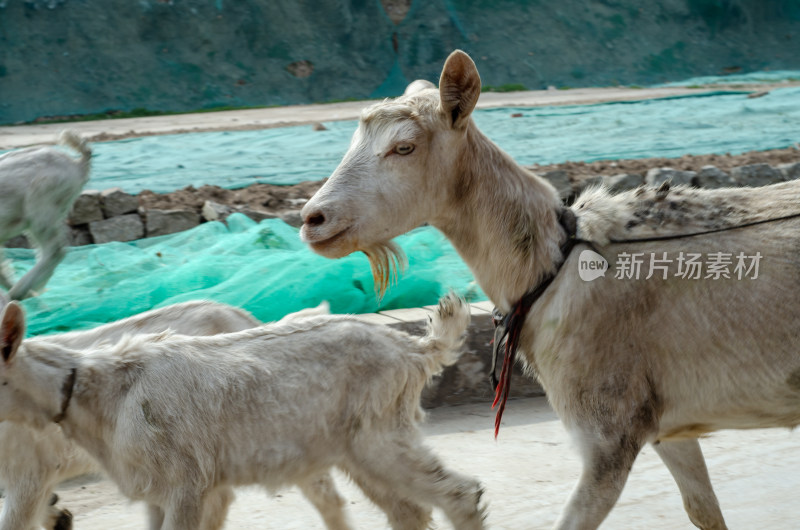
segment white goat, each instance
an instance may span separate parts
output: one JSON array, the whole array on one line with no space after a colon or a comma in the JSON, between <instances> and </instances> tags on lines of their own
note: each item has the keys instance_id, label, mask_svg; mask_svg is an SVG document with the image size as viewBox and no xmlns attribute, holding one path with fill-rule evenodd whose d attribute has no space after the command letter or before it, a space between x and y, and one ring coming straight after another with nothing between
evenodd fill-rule
<instances>
[{"instance_id":1,"label":"white goat","mask_svg":"<svg viewBox=\"0 0 800 530\"><path fill-rule=\"evenodd\" d=\"M296 483L305 491L329 496L328 484L320 484L332 466L341 467L388 516L394 528L421 529L428 525L432 505L442 508L458 530L483 528L483 512L478 507L481 489L477 482L447 470L421 443L419 402L422 389L432 375L457 359L461 338L470 318L467 304L452 295L441 301L425 337L417 338L381 325L365 323L349 316L304 316L240 332L209 337L189 337L170 333L128 336L115 345L96 344L83 353L46 340L23 340L25 323L22 310L14 301L5 308L0 325L0 418L44 429L58 421L65 435L90 453L129 498L146 501L150 505L151 527L166 530L215 529L222 525L234 485L259 484L271 489ZM340 498L316 499L340 509ZM346 521L326 521L330 528L347 528Z\"/></svg>"},{"instance_id":2,"label":"white goat","mask_svg":"<svg viewBox=\"0 0 800 530\"><path fill-rule=\"evenodd\" d=\"M0 425L0 482L5 490L5 500L0 519L0 530L34 530L43 526L47 529L66 530L71 527L71 514L54 506L53 487L62 481L85 474L100 472L100 465L82 449L64 436L60 427L55 422L41 429L14 422L2 421ZM233 332L258 327L261 323L243 310L223 304L206 301L190 301L157 309L88 330L31 338L28 343L44 342L75 349L89 349L101 343L114 344L127 335L161 332L168 330L187 335L210 335ZM314 314L328 314L327 303L316 308L305 310L285 316L283 321ZM0 296L0 308L6 304Z\"/></svg>"},{"instance_id":3,"label":"white goat","mask_svg":"<svg viewBox=\"0 0 800 530\"><path fill-rule=\"evenodd\" d=\"M365 109L347 153L329 180L304 207L302 236L316 252L334 259L358 250L367 253L383 289L397 251L390 239L427 222L443 232L470 267L483 290L504 314L519 317L519 351L528 370L537 376L561 420L577 441L584 462L581 477L556 526L562 529L596 529L616 502L636 456L644 444L652 443L679 486L687 513L694 524L705 529L726 528L696 437L726 428L796 427L800 422L800 181L788 182L758 189L640 189L613 196L603 188L584 193L570 210L563 207L552 185L525 170L480 132L471 118L482 85L475 65L465 53L456 50L445 63L438 90L422 88ZM584 282L579 275L580 254L594 249L615 273ZM687 279L688 257L704 257L710 264L698 279ZM524 304L539 284L545 289L525 317ZM740 255L746 258L750 276L743 279L734 267ZM633 279L631 265L640 267L641 279ZM724 268L724 258L732 262L724 275L713 272ZM752 264L760 255L760 267L753 276Z\"/></svg>"},{"instance_id":4,"label":"white goat","mask_svg":"<svg viewBox=\"0 0 800 530\"><path fill-rule=\"evenodd\" d=\"M67 243L64 221L89 177L91 149L81 137L72 131L66 130L61 135L58 142L77 150L81 156L78 160L51 146L31 148L10 152L0 156L0 244L17 235L26 233L38 250L36 264L15 284L8 268L3 265L3 252L0 246L0 285L9 291L10 299L21 300L45 285L64 256Z\"/></svg>"}]
</instances>

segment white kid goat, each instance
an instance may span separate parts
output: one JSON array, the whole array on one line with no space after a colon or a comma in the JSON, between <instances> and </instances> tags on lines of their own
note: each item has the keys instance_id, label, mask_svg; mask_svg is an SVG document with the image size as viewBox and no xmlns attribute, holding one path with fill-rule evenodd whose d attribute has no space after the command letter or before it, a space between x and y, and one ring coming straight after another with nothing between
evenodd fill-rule
<instances>
[{"instance_id":1,"label":"white kid goat","mask_svg":"<svg viewBox=\"0 0 800 530\"><path fill-rule=\"evenodd\" d=\"M619 497L633 463L644 444L651 443L677 482L690 520L701 529L722 529L725 525L697 439L716 430L798 426L800 418L800 181L764 187L714 190L642 188L612 196L604 187L585 192L570 209L563 207L553 186L524 169L479 131L471 116L482 87L474 62L464 53L456 50L445 62L438 90L419 85L397 99L377 103L364 111L347 153L327 182L304 207L302 236L315 252L333 258L364 250L383 289L398 253L390 239L427 222L444 233L471 269L481 287L505 317L509 345L517 342L524 365L540 380L555 411L579 445L584 470L556 526L560 529L592 529L600 525ZM514 349L509 347L497 398L503 407Z\"/></svg>"},{"instance_id":2,"label":"white kid goat","mask_svg":"<svg viewBox=\"0 0 800 530\"><path fill-rule=\"evenodd\" d=\"M37 530L42 527L48 530L69 530L72 518L69 511L56 508L54 502L53 487L61 482L84 474L101 472L99 464L77 445L66 438L57 424L52 423L41 429L11 421L0 421L0 480L5 492L5 499L0 518L0 530ZM149 311L92 329L32 338L29 343L50 343L74 349L89 349L101 343L114 344L127 335L162 332L168 330L187 335L211 335L240 331L262 325L244 310L223 304L207 301L191 301ZM285 316L284 321L312 314L328 314L327 304L317 308L305 310ZM6 304L0 295L0 308Z\"/></svg>"},{"instance_id":3,"label":"white kid goat","mask_svg":"<svg viewBox=\"0 0 800 530\"><path fill-rule=\"evenodd\" d=\"M455 361L469 317L468 305L453 295L442 300L424 337L415 337L382 325L366 323L349 316L303 316L241 332L210 337L191 337L169 333L129 336L114 344L96 344L83 352L44 340L23 340L25 323L22 310L14 301L5 308L0 326L0 418L44 430L57 421L67 437L85 449L129 498L149 503L152 529L171 530L217 529L222 526L233 486L257 484L272 490L292 484L324 496L332 492L321 480L334 465L344 470L387 515L394 529L424 529L430 521L431 506L439 506L459 530L483 529L479 482L448 471L423 444L418 424L423 415L419 404L421 391L431 376ZM330 528L348 528L346 521L326 521ZM338 495L323 501L341 508Z\"/></svg>"},{"instance_id":4,"label":"white kid goat","mask_svg":"<svg viewBox=\"0 0 800 530\"><path fill-rule=\"evenodd\" d=\"M78 160L51 146L24 149L10 152L0 156L0 244L25 232L38 250L36 264L21 278L15 283L8 267L4 266L2 247L0 247L0 285L7 290L12 300L22 300L45 285L64 256L67 243L64 221L89 177L91 149L81 137L72 131L66 130L61 135L58 142L79 152L81 156Z\"/></svg>"},{"instance_id":5,"label":"white kid goat","mask_svg":"<svg viewBox=\"0 0 800 530\"><path fill-rule=\"evenodd\" d=\"M60 482L87 473L99 472L99 465L83 450L65 438L60 428L54 423L41 430L14 422L2 421L0 425L0 480L5 490L5 500L0 519L0 530L29 530L43 526L48 529L64 530L70 527L71 517L68 511L48 506L53 487ZM194 301L168 306L87 330L33 338L30 342L45 341L76 349L85 349L102 342L113 344L126 335L161 332L169 329L187 335L210 335L247 329L260 325L259 321L240 309L222 304L202 301Z\"/></svg>"}]
</instances>

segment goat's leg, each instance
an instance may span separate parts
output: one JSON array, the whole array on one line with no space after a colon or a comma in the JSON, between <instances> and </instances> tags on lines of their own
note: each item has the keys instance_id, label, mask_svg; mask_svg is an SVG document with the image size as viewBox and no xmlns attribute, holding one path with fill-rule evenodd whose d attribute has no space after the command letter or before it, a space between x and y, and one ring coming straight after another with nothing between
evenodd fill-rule
<instances>
[{"instance_id":1,"label":"goat's leg","mask_svg":"<svg viewBox=\"0 0 800 530\"><path fill-rule=\"evenodd\" d=\"M582 473L576 486L555 527L559 530L593 530L599 526L613 507L620 495L635 459L644 444L644 437L642 433L638 434L622 429L615 431L607 426L605 435L599 435L596 429L591 427L584 430L579 428L575 436L578 441L583 462Z\"/></svg>"},{"instance_id":2,"label":"goat's leg","mask_svg":"<svg viewBox=\"0 0 800 530\"><path fill-rule=\"evenodd\" d=\"M0 287L3 287L6 291L10 290L13 285L13 272L8 261L6 260L5 255L3 251L3 247L0 246Z\"/></svg>"},{"instance_id":3,"label":"goat's leg","mask_svg":"<svg viewBox=\"0 0 800 530\"><path fill-rule=\"evenodd\" d=\"M229 487L219 487L214 490L208 495L204 504L203 513L203 522L200 530L222 530L228 513L229 508L235 497L233 489Z\"/></svg>"},{"instance_id":4,"label":"goat's leg","mask_svg":"<svg viewBox=\"0 0 800 530\"><path fill-rule=\"evenodd\" d=\"M61 225L42 227L32 227L29 232L38 249L36 264L9 290L9 297L13 300L21 300L30 295L31 291L40 290L52 276L57 266L66 254L66 236Z\"/></svg>"},{"instance_id":5,"label":"goat's leg","mask_svg":"<svg viewBox=\"0 0 800 530\"><path fill-rule=\"evenodd\" d=\"M399 493L403 497L424 506L437 506L443 510L455 528L462 530L476 530L484 528L484 514L480 506L480 499L483 491L478 481L446 469L437 458L425 447L418 442L416 433L403 438L395 433L381 437L367 437L353 442L354 456L350 463L359 468L361 475L369 477L371 482L383 484L382 491Z\"/></svg>"},{"instance_id":6,"label":"goat's leg","mask_svg":"<svg viewBox=\"0 0 800 530\"><path fill-rule=\"evenodd\" d=\"M160 507L156 505L152 504L147 504L148 526L148 530L161 530L164 522L165 515L164 510Z\"/></svg>"},{"instance_id":7,"label":"goat's leg","mask_svg":"<svg viewBox=\"0 0 800 530\"><path fill-rule=\"evenodd\" d=\"M330 530L348 530L353 527L349 524L347 516L344 510L345 501L340 495L329 472L313 477L306 481L298 483L298 486L306 498L313 504L320 514L326 526Z\"/></svg>"},{"instance_id":8,"label":"goat's leg","mask_svg":"<svg viewBox=\"0 0 800 530\"><path fill-rule=\"evenodd\" d=\"M405 498L396 491L387 490L383 481L372 478L368 474L357 468L347 469L348 474L370 500L385 512L393 530L422 530L428 528L432 519L432 510L429 505L424 506Z\"/></svg>"},{"instance_id":9,"label":"goat's leg","mask_svg":"<svg viewBox=\"0 0 800 530\"><path fill-rule=\"evenodd\" d=\"M207 495L192 491L185 491L183 492L176 492L172 502L164 509L164 521L161 530L195 530L203 528L202 523L204 512L204 506Z\"/></svg>"},{"instance_id":10,"label":"goat's leg","mask_svg":"<svg viewBox=\"0 0 800 530\"><path fill-rule=\"evenodd\" d=\"M71 530L73 517L70 511L66 509L61 509L55 506L58 501L58 496L53 493L51 497L47 511L47 518L43 527L47 530Z\"/></svg>"},{"instance_id":11,"label":"goat's leg","mask_svg":"<svg viewBox=\"0 0 800 530\"><path fill-rule=\"evenodd\" d=\"M5 490L5 501L0 518L0 530L38 530L41 524L46 522L48 518L48 510L52 496L52 491L37 478L31 481L31 477L19 477ZM48 529L54 526L47 526Z\"/></svg>"},{"instance_id":12,"label":"goat's leg","mask_svg":"<svg viewBox=\"0 0 800 530\"><path fill-rule=\"evenodd\" d=\"M707 469L698 440L693 439L678 441L667 441L654 444L654 448L671 473L680 490L686 512L694 525L703 530L723 530L727 528L711 483Z\"/></svg>"}]
</instances>

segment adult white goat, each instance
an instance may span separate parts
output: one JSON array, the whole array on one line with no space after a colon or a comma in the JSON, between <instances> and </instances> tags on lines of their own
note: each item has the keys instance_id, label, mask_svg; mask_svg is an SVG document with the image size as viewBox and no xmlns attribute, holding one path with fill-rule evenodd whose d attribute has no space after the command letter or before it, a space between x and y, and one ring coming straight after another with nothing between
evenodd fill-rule
<instances>
[{"instance_id":1,"label":"adult white goat","mask_svg":"<svg viewBox=\"0 0 800 530\"><path fill-rule=\"evenodd\" d=\"M64 256L67 243L64 222L81 190L88 180L92 150L81 137L72 131L66 130L61 135L58 142L77 150L81 156L77 160L57 149L49 146L24 149L0 155L0 244L17 235L25 233L38 250L36 264L15 283L7 267L3 265L3 252L0 246L0 285L9 291L9 298L20 301L45 285Z\"/></svg>"},{"instance_id":2,"label":"adult white goat","mask_svg":"<svg viewBox=\"0 0 800 530\"><path fill-rule=\"evenodd\" d=\"M369 256L381 286L385 286L396 249L389 239L427 222L442 231L469 265L481 287L501 312L520 320L509 340L517 339L525 365L540 380L554 409L578 443L584 470L556 526L561 529L596 529L616 502L636 456L645 443L652 443L678 484L687 513L694 524L705 529L726 528L696 437L725 428L794 427L800 423L800 182L789 182L758 189L640 189L613 196L602 187L583 194L569 210L563 207L552 185L522 168L478 130L470 115L480 95L480 78L471 58L457 50L445 62L438 90L423 88L365 109L346 155L330 178L304 208L301 235L314 251L334 259L361 250ZM584 282L579 275L580 254L591 249L600 254L592 259L603 273L604 260L615 273Z\"/></svg>"},{"instance_id":3,"label":"adult white goat","mask_svg":"<svg viewBox=\"0 0 800 530\"><path fill-rule=\"evenodd\" d=\"M44 429L56 421L67 435L97 460L126 496L149 503L152 528L166 530L215 529L221 527L234 485L257 484L273 489L293 483L320 495L329 495L332 490L320 481L332 466L339 466L387 513L393 528L422 529L430 522L431 505L442 508L458 530L483 528L483 512L478 507L481 489L476 481L446 470L422 444L418 424L423 414L419 404L421 390L432 375L457 359L461 338L469 320L468 306L454 295L442 299L424 338L414 337L381 325L365 323L349 316L303 316L236 333L205 337L190 337L168 333L130 336L115 344L95 344L85 354L46 340L24 341L24 313L14 301L5 308L0 325L0 418ZM341 510L339 496L320 500ZM329 524L329 528L348 528L344 520Z\"/></svg>"}]
</instances>

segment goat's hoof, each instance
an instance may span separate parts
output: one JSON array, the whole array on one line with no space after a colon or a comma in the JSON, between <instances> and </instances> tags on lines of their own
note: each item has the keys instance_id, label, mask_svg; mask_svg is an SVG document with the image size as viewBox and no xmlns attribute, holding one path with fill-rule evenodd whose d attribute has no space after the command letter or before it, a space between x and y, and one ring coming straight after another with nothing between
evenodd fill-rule
<instances>
[{"instance_id":1,"label":"goat's hoof","mask_svg":"<svg viewBox=\"0 0 800 530\"><path fill-rule=\"evenodd\" d=\"M53 530L72 530L72 521L73 517L70 511L66 509L62 509L57 519L53 528Z\"/></svg>"}]
</instances>

